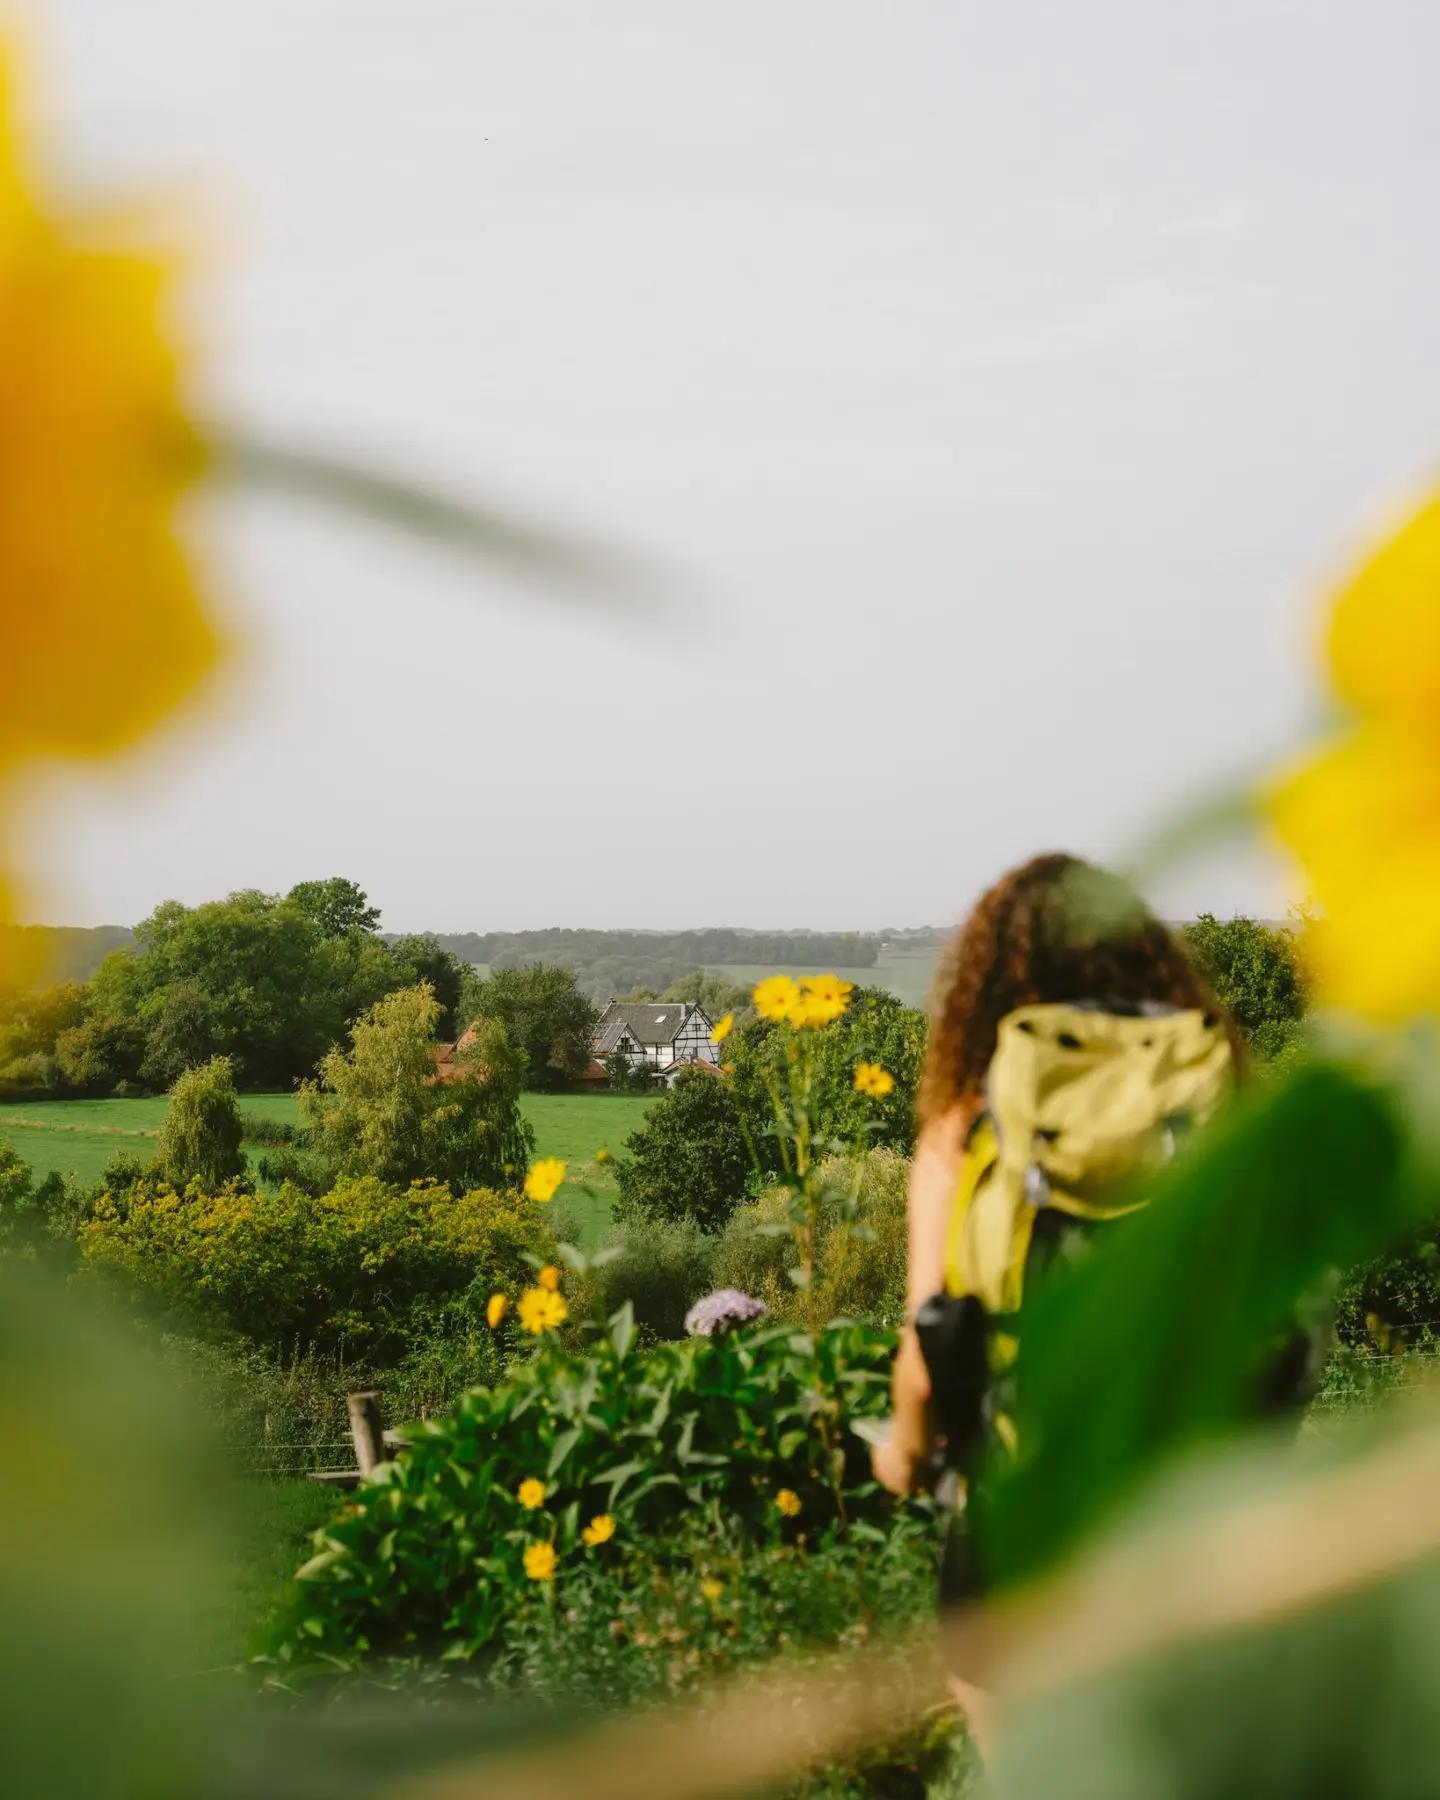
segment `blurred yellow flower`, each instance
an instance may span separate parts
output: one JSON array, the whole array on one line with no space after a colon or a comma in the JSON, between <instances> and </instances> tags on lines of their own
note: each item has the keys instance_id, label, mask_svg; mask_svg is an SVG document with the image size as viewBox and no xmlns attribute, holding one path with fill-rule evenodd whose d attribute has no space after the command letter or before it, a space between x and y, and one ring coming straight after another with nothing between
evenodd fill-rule
<instances>
[{"instance_id":1,"label":"blurred yellow flower","mask_svg":"<svg viewBox=\"0 0 1440 1800\"><path fill-rule=\"evenodd\" d=\"M800 989L793 979L785 975L778 975L765 979L754 988L752 998L758 1014L763 1019L780 1022L790 1019L800 1000Z\"/></svg>"},{"instance_id":2,"label":"blurred yellow flower","mask_svg":"<svg viewBox=\"0 0 1440 1800\"><path fill-rule=\"evenodd\" d=\"M558 1328L568 1317L568 1306L563 1295L538 1286L525 1291L517 1305L517 1316L522 1327L532 1334L539 1335L546 1331Z\"/></svg>"},{"instance_id":3,"label":"blurred yellow flower","mask_svg":"<svg viewBox=\"0 0 1440 1800\"><path fill-rule=\"evenodd\" d=\"M787 1488L783 1488L776 1494L775 1505L782 1515L788 1518L798 1515L802 1508L802 1504L799 1497L794 1491Z\"/></svg>"},{"instance_id":4,"label":"blurred yellow flower","mask_svg":"<svg viewBox=\"0 0 1440 1800\"><path fill-rule=\"evenodd\" d=\"M539 1285L553 1292L558 1290L561 1278L561 1271L556 1265L546 1265L539 1270L536 1278Z\"/></svg>"},{"instance_id":5,"label":"blurred yellow flower","mask_svg":"<svg viewBox=\"0 0 1440 1800\"><path fill-rule=\"evenodd\" d=\"M537 1478L527 1478L520 1483L517 1492L517 1498L521 1507L527 1510L539 1509L544 1503L546 1492L545 1484Z\"/></svg>"},{"instance_id":6,"label":"blurred yellow flower","mask_svg":"<svg viewBox=\"0 0 1440 1800\"><path fill-rule=\"evenodd\" d=\"M556 1554L553 1544L549 1542L537 1542L528 1546L523 1553L523 1563L526 1576L535 1581L548 1581L553 1579L556 1563Z\"/></svg>"},{"instance_id":7,"label":"blurred yellow flower","mask_svg":"<svg viewBox=\"0 0 1440 1800\"><path fill-rule=\"evenodd\" d=\"M719 1044L727 1038L733 1028L734 1022L733 1012L727 1012L712 1028L711 1036L712 1042Z\"/></svg>"},{"instance_id":8,"label":"blurred yellow flower","mask_svg":"<svg viewBox=\"0 0 1440 1800\"><path fill-rule=\"evenodd\" d=\"M831 973L802 977L801 986L803 990L802 1001L807 1016L804 1022L808 1024L825 1024L842 1015L848 1008L854 984Z\"/></svg>"},{"instance_id":9,"label":"blurred yellow flower","mask_svg":"<svg viewBox=\"0 0 1440 1800\"><path fill-rule=\"evenodd\" d=\"M498 1328L508 1309L508 1301L506 1296L502 1293L497 1292L491 1296L487 1304L486 1313L487 1322L491 1329Z\"/></svg>"},{"instance_id":10,"label":"blurred yellow flower","mask_svg":"<svg viewBox=\"0 0 1440 1800\"><path fill-rule=\"evenodd\" d=\"M614 1518L608 1514L602 1514L595 1517L581 1532L582 1541L588 1546L593 1547L606 1543L613 1537L616 1528Z\"/></svg>"},{"instance_id":11,"label":"blurred yellow flower","mask_svg":"<svg viewBox=\"0 0 1440 1800\"><path fill-rule=\"evenodd\" d=\"M10 71L0 56L0 659L6 679L0 716L0 778L34 757L108 754L132 742L189 694L217 657L216 636L202 608L175 530L177 509L204 464L200 440L182 405L181 358L173 335L174 280L163 260L125 246L105 218L56 208L37 189L19 145ZM0 918L9 911L9 894L0 876Z\"/></svg>"},{"instance_id":12,"label":"blurred yellow flower","mask_svg":"<svg viewBox=\"0 0 1440 1800\"><path fill-rule=\"evenodd\" d=\"M599 1165L607 1164L611 1159L611 1154L607 1147L601 1146L596 1151L594 1157L595 1162Z\"/></svg>"},{"instance_id":13,"label":"blurred yellow flower","mask_svg":"<svg viewBox=\"0 0 1440 1800\"><path fill-rule=\"evenodd\" d=\"M550 1157L541 1159L530 1166L524 1182L524 1192L527 1198L537 1202L549 1202L565 1179L566 1163L558 1158Z\"/></svg>"},{"instance_id":14,"label":"blurred yellow flower","mask_svg":"<svg viewBox=\"0 0 1440 1800\"><path fill-rule=\"evenodd\" d=\"M859 1061L856 1066L854 1077L854 1086L857 1091L876 1098L885 1097L893 1091L895 1086L894 1078L880 1065L863 1061Z\"/></svg>"},{"instance_id":15,"label":"blurred yellow flower","mask_svg":"<svg viewBox=\"0 0 1440 1800\"><path fill-rule=\"evenodd\" d=\"M1436 497L1367 561L1336 601L1329 636L1329 659L1335 692L1352 710L1344 728L1305 763L1275 784L1263 799L1276 833L1301 861L1321 914L1307 928L1304 951L1322 1001L1388 1023L1440 1009L1440 937L1433 925L1440 894L1440 497Z\"/></svg>"},{"instance_id":16,"label":"blurred yellow flower","mask_svg":"<svg viewBox=\"0 0 1440 1800\"><path fill-rule=\"evenodd\" d=\"M723 1583L711 1577L704 1578L700 1585L702 1595L708 1600L712 1602L719 1600L724 1591Z\"/></svg>"}]
</instances>

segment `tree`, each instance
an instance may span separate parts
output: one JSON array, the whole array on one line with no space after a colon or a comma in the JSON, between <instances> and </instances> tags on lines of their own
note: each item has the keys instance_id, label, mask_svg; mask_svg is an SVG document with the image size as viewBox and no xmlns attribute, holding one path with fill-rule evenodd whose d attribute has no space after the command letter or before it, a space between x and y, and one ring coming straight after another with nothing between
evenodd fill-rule
<instances>
[{"instance_id":1,"label":"tree","mask_svg":"<svg viewBox=\"0 0 1440 1800\"><path fill-rule=\"evenodd\" d=\"M571 970L537 964L524 970L500 970L469 988L469 1002L473 1017L500 1021L511 1044L524 1055L526 1087L537 1090L553 1089L582 1074L588 1065L598 1010L579 989Z\"/></svg>"},{"instance_id":2,"label":"tree","mask_svg":"<svg viewBox=\"0 0 1440 1800\"><path fill-rule=\"evenodd\" d=\"M624 997L630 1001L683 1001L699 1004L713 1024L728 1014L732 1015L737 1025L748 1022L754 1016L749 986L733 982L723 976L696 971L672 982L662 990L644 986L635 988Z\"/></svg>"},{"instance_id":3,"label":"tree","mask_svg":"<svg viewBox=\"0 0 1440 1800\"><path fill-rule=\"evenodd\" d=\"M442 947L432 935L401 936L389 945L390 953L405 985L412 986L424 982L430 984L440 1008L436 1029L437 1038L452 1042L458 1035L457 1022L461 1001L465 969L457 957Z\"/></svg>"},{"instance_id":4,"label":"tree","mask_svg":"<svg viewBox=\"0 0 1440 1800\"><path fill-rule=\"evenodd\" d=\"M1260 1058L1276 1057L1294 1038L1307 1006L1304 974L1291 932L1273 929L1245 916L1222 921L1207 912L1184 928L1183 935L1187 950Z\"/></svg>"},{"instance_id":5,"label":"tree","mask_svg":"<svg viewBox=\"0 0 1440 1800\"><path fill-rule=\"evenodd\" d=\"M195 1181L212 1194L244 1172L243 1132L231 1065L227 1058L218 1057L182 1073L171 1088L171 1103L157 1134L157 1166L163 1178L179 1191Z\"/></svg>"},{"instance_id":6,"label":"tree","mask_svg":"<svg viewBox=\"0 0 1440 1800\"><path fill-rule=\"evenodd\" d=\"M914 1105L928 1032L926 1015L907 1006L885 990L861 987L854 989L847 1012L815 1034L814 1105L820 1133L842 1146L887 1146L908 1155L913 1149L916 1129ZM783 1066L785 1034L767 1021L756 1021L735 1035L727 1049L734 1069L734 1091L760 1161L768 1173L778 1173L780 1165L770 1089L785 1087ZM894 1089L879 1101L855 1091L855 1069L861 1061L877 1064L893 1077Z\"/></svg>"},{"instance_id":7,"label":"tree","mask_svg":"<svg viewBox=\"0 0 1440 1800\"><path fill-rule=\"evenodd\" d=\"M301 1111L310 1127L314 1146L339 1177L373 1176L398 1185L424 1179L445 1180L456 1193L479 1187L516 1187L533 1141L517 1107L522 1063L498 1022L490 1022L462 1067L460 1079L446 1086L438 1080L432 1045L440 1008L430 987L423 984L387 995L355 1023L349 1051L334 1049L320 1062L321 1085L307 1084L301 1091Z\"/></svg>"},{"instance_id":8,"label":"tree","mask_svg":"<svg viewBox=\"0 0 1440 1800\"><path fill-rule=\"evenodd\" d=\"M626 1140L627 1157L617 1159L616 1169L620 1192L620 1210L656 1219L692 1222L708 1232L720 1229L746 1194L753 1164L740 1109L729 1081L703 1069L682 1070L672 1089L653 1106L643 1126Z\"/></svg>"},{"instance_id":9,"label":"tree","mask_svg":"<svg viewBox=\"0 0 1440 1800\"><path fill-rule=\"evenodd\" d=\"M347 938L376 932L380 918L380 909L368 906L368 897L357 884L344 878L336 877L325 880L308 881L295 884L286 897L286 903L307 919L322 937Z\"/></svg>"},{"instance_id":10,"label":"tree","mask_svg":"<svg viewBox=\"0 0 1440 1800\"><path fill-rule=\"evenodd\" d=\"M55 1053L61 1077L68 1087L81 1093L108 1094L121 1082L137 1082L146 1047L144 1031L139 1022L112 1011L91 1014L79 1025L58 1034Z\"/></svg>"}]
</instances>

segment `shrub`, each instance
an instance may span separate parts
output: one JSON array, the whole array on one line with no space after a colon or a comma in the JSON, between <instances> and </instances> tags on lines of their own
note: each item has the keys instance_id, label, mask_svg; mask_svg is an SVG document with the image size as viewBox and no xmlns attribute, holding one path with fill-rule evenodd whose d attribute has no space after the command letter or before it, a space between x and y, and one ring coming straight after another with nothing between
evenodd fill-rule
<instances>
[{"instance_id":1,"label":"shrub","mask_svg":"<svg viewBox=\"0 0 1440 1800\"><path fill-rule=\"evenodd\" d=\"M180 1075L171 1090L171 1102L157 1133L156 1163L165 1181L179 1190L194 1180L211 1192L244 1173L245 1160L241 1145L243 1129L235 1091L232 1066L227 1058L217 1057Z\"/></svg>"},{"instance_id":2,"label":"shrub","mask_svg":"<svg viewBox=\"0 0 1440 1800\"><path fill-rule=\"evenodd\" d=\"M1307 1005L1304 974L1293 935L1287 930L1274 930L1249 917L1237 917L1223 921L1206 912L1182 930L1186 948L1259 1057L1267 1060L1281 1055L1295 1040Z\"/></svg>"},{"instance_id":3,"label":"shrub","mask_svg":"<svg viewBox=\"0 0 1440 1800\"><path fill-rule=\"evenodd\" d=\"M627 1139L628 1157L616 1159L620 1215L638 1214L657 1219L686 1220L706 1231L720 1228L745 1193L754 1167L739 1107L729 1081L698 1069L681 1072L672 1089L657 1101L640 1129Z\"/></svg>"},{"instance_id":4,"label":"shrub","mask_svg":"<svg viewBox=\"0 0 1440 1800\"><path fill-rule=\"evenodd\" d=\"M715 1286L716 1240L688 1221L657 1220L638 1215L614 1223L603 1236L600 1255L577 1280L573 1311L583 1316L608 1316L627 1303L632 1307L636 1325L655 1338L680 1338L685 1334L684 1317L692 1303ZM604 1251L619 1253L607 1260Z\"/></svg>"},{"instance_id":5,"label":"shrub","mask_svg":"<svg viewBox=\"0 0 1440 1800\"><path fill-rule=\"evenodd\" d=\"M534 1140L518 1109L522 1065L499 1024L489 1022L462 1067L460 1078L447 1085L438 1082L432 1044L440 1008L427 984L389 994L366 1012L354 1026L350 1051L333 1050L319 1063L323 1087L310 1084L301 1088L301 1110L310 1128L310 1145L340 1175L403 1183L416 1180L445 1180L457 1194L478 1187L518 1186Z\"/></svg>"},{"instance_id":6,"label":"shrub","mask_svg":"<svg viewBox=\"0 0 1440 1800\"><path fill-rule=\"evenodd\" d=\"M815 1541L838 1530L869 1543L881 1540L897 1506L871 1479L867 1447L848 1426L886 1410L892 1336L854 1325L827 1330L815 1340L786 1328L749 1329L637 1350L628 1313L620 1313L589 1355L567 1354L551 1336L501 1384L465 1394L448 1417L406 1428L411 1447L365 1486L322 1533L267 1641L268 1654L284 1665L354 1667L372 1655L472 1657L489 1652L544 1586L568 1601L593 1566L651 1572L683 1568L693 1547L676 1536L683 1522L735 1541L765 1545Z\"/></svg>"},{"instance_id":7,"label":"shrub","mask_svg":"<svg viewBox=\"0 0 1440 1800\"><path fill-rule=\"evenodd\" d=\"M139 1181L127 1193L99 1195L78 1234L83 1258L93 1269L118 1271L183 1313L222 1322L273 1353L312 1349L364 1358L372 1364L394 1363L420 1335L479 1326L485 1299L494 1288L520 1281L529 1257L551 1255L554 1243L532 1204L481 1190L457 1196L439 1183L400 1187L365 1178L342 1181L318 1199L288 1184L272 1195L232 1183L213 1194Z\"/></svg>"},{"instance_id":8,"label":"shrub","mask_svg":"<svg viewBox=\"0 0 1440 1800\"><path fill-rule=\"evenodd\" d=\"M820 1167L820 1191L824 1198L818 1224L815 1295L821 1317L864 1317L884 1324L899 1324L906 1307L906 1283L908 1158L882 1147L855 1159L831 1158ZM789 1215L790 1191L776 1188L736 1210L719 1241L714 1267L716 1285L737 1287L764 1300L776 1317L802 1322L809 1308L789 1274L796 1260L792 1235L782 1227ZM847 1220L843 1199L852 1193L856 1198L855 1219Z\"/></svg>"},{"instance_id":9,"label":"shrub","mask_svg":"<svg viewBox=\"0 0 1440 1800\"><path fill-rule=\"evenodd\" d=\"M303 1136L302 1128L292 1122L275 1118L270 1115L242 1108L240 1114L243 1138L245 1142L284 1146L295 1145Z\"/></svg>"}]
</instances>

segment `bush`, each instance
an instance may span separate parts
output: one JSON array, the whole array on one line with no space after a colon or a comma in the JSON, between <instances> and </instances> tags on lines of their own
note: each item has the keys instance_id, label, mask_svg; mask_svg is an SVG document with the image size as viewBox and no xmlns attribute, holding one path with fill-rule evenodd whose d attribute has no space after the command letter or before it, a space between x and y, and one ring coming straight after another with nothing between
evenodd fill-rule
<instances>
[{"instance_id":1,"label":"bush","mask_svg":"<svg viewBox=\"0 0 1440 1800\"><path fill-rule=\"evenodd\" d=\"M682 1338L686 1313L696 1300L715 1287L716 1240L688 1221L655 1220L638 1215L612 1224L602 1239L601 1255L577 1281L572 1310L583 1316L608 1316L629 1302L637 1325L653 1338ZM607 1261L603 1253L617 1250L619 1254Z\"/></svg>"},{"instance_id":2,"label":"bush","mask_svg":"<svg viewBox=\"0 0 1440 1800\"><path fill-rule=\"evenodd\" d=\"M832 1158L820 1167L820 1190L826 1198L818 1222L816 1299L821 1316L862 1318L897 1326L906 1312L906 1287L908 1158L882 1147L856 1159ZM788 1274L797 1261L791 1234L779 1230L790 1210L789 1190L775 1189L735 1211L719 1241L714 1268L716 1286L734 1287L763 1299L777 1317L802 1322L809 1306ZM858 1231L844 1219L843 1196L856 1194Z\"/></svg>"},{"instance_id":3,"label":"bush","mask_svg":"<svg viewBox=\"0 0 1440 1800\"><path fill-rule=\"evenodd\" d=\"M616 1158L620 1214L690 1222L703 1230L719 1230L747 1189L754 1166L739 1107L729 1081L697 1069L681 1072L671 1090L657 1101L640 1129L627 1139L628 1157Z\"/></svg>"},{"instance_id":4,"label":"bush","mask_svg":"<svg viewBox=\"0 0 1440 1800\"><path fill-rule=\"evenodd\" d=\"M234 1084L232 1066L227 1058L217 1057L180 1075L171 1090L171 1102L157 1133L156 1163L165 1181L178 1190L195 1180L207 1191L214 1191L244 1173L245 1159L241 1146L243 1130Z\"/></svg>"},{"instance_id":5,"label":"bush","mask_svg":"<svg viewBox=\"0 0 1440 1800\"><path fill-rule=\"evenodd\" d=\"M502 1636L552 1588L567 1609L597 1565L631 1580L684 1570L694 1549L676 1534L685 1523L731 1542L765 1546L823 1541L838 1529L868 1544L881 1541L898 1508L870 1477L867 1446L847 1428L886 1409L892 1336L852 1325L825 1331L816 1342L787 1328L750 1329L637 1351L627 1313L621 1313L590 1355L568 1354L548 1335L535 1356L495 1387L466 1393L448 1417L406 1429L412 1447L365 1485L317 1539L318 1554L304 1566L267 1642L268 1655L286 1666L356 1667L372 1656L492 1656Z\"/></svg>"},{"instance_id":6,"label":"bush","mask_svg":"<svg viewBox=\"0 0 1440 1800\"><path fill-rule=\"evenodd\" d=\"M245 1142L281 1146L289 1146L298 1143L304 1135L302 1128L292 1122L275 1118L270 1115L241 1108L240 1116L243 1138Z\"/></svg>"},{"instance_id":7,"label":"bush","mask_svg":"<svg viewBox=\"0 0 1440 1800\"><path fill-rule=\"evenodd\" d=\"M372 1365L394 1364L420 1336L481 1328L485 1300L493 1289L518 1282L529 1267L526 1257L552 1255L554 1242L531 1203L481 1190L458 1196L437 1183L402 1188L366 1178L342 1181L318 1199L288 1184L272 1195L233 1183L210 1195L194 1184L184 1192L141 1180L123 1195L100 1194L78 1234L84 1262L97 1271L111 1270L166 1300L178 1314L224 1323L257 1345L279 1355L311 1349L363 1358Z\"/></svg>"},{"instance_id":8,"label":"bush","mask_svg":"<svg viewBox=\"0 0 1440 1800\"><path fill-rule=\"evenodd\" d=\"M1272 929L1244 916L1222 921L1207 912L1185 927L1182 934L1189 953L1260 1059L1268 1060L1279 1056L1295 1041L1307 1006L1304 973L1291 932Z\"/></svg>"},{"instance_id":9,"label":"bush","mask_svg":"<svg viewBox=\"0 0 1440 1800\"><path fill-rule=\"evenodd\" d=\"M926 1016L881 990L861 987L854 990L845 1013L813 1036L814 1073L809 1105L816 1141L827 1138L839 1145L874 1144L909 1154L913 1150L916 1128L914 1103L928 1032ZM781 1172L780 1142L776 1135L772 1091L787 1089L786 1059L793 1042L788 1029L760 1019L737 1034L730 1048L735 1096L759 1160L769 1174ZM862 1061L879 1064L895 1081L890 1094L878 1100L857 1092L854 1085L856 1066Z\"/></svg>"}]
</instances>

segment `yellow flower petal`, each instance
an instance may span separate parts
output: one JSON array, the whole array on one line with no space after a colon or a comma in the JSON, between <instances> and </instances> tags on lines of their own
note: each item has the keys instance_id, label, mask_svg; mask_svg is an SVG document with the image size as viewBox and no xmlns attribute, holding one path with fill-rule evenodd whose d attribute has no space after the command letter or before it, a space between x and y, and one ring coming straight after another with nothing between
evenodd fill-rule
<instances>
[{"instance_id":1,"label":"yellow flower petal","mask_svg":"<svg viewBox=\"0 0 1440 1800\"><path fill-rule=\"evenodd\" d=\"M800 988L790 976L778 975L760 982L753 990L752 998L758 1015L763 1019L782 1023L790 1018L800 1001Z\"/></svg>"},{"instance_id":2,"label":"yellow flower petal","mask_svg":"<svg viewBox=\"0 0 1440 1800\"><path fill-rule=\"evenodd\" d=\"M734 1022L734 1016L732 1012L727 1012L712 1028L711 1036L712 1042L718 1044L723 1042L728 1036L733 1028Z\"/></svg>"},{"instance_id":3,"label":"yellow flower petal","mask_svg":"<svg viewBox=\"0 0 1440 1800\"><path fill-rule=\"evenodd\" d=\"M614 1518L606 1513L595 1517L581 1532L582 1541L588 1546L594 1547L609 1541L614 1535L616 1527Z\"/></svg>"},{"instance_id":4,"label":"yellow flower petal","mask_svg":"<svg viewBox=\"0 0 1440 1800\"><path fill-rule=\"evenodd\" d=\"M536 1542L526 1548L523 1555L523 1564L526 1575L532 1580L544 1582L553 1579L556 1563L556 1552L553 1544L549 1542Z\"/></svg>"},{"instance_id":5,"label":"yellow flower petal","mask_svg":"<svg viewBox=\"0 0 1440 1800\"><path fill-rule=\"evenodd\" d=\"M534 1511L543 1505L546 1494L545 1483L535 1478L528 1478L521 1482L517 1491L517 1499L522 1508Z\"/></svg>"},{"instance_id":6,"label":"yellow flower petal","mask_svg":"<svg viewBox=\"0 0 1440 1800\"><path fill-rule=\"evenodd\" d=\"M776 1495L775 1504L778 1510L787 1518L797 1516L802 1509L802 1504L799 1497L794 1491L783 1487Z\"/></svg>"},{"instance_id":7,"label":"yellow flower petal","mask_svg":"<svg viewBox=\"0 0 1440 1800\"><path fill-rule=\"evenodd\" d=\"M536 1278L539 1285L553 1292L558 1290L561 1278L561 1270L554 1265L546 1265L539 1270Z\"/></svg>"},{"instance_id":8,"label":"yellow flower petal","mask_svg":"<svg viewBox=\"0 0 1440 1800\"><path fill-rule=\"evenodd\" d=\"M517 1306L517 1317L523 1329L538 1336L563 1324L568 1317L568 1304L562 1295L539 1286L526 1290Z\"/></svg>"},{"instance_id":9,"label":"yellow flower petal","mask_svg":"<svg viewBox=\"0 0 1440 1800\"><path fill-rule=\"evenodd\" d=\"M535 1202L549 1202L565 1179L566 1165L562 1159L552 1157L541 1159L531 1165L526 1175L524 1189L525 1196Z\"/></svg>"},{"instance_id":10,"label":"yellow flower petal","mask_svg":"<svg viewBox=\"0 0 1440 1800\"><path fill-rule=\"evenodd\" d=\"M486 1311L487 1322L491 1329L497 1328L503 1319L508 1309L508 1300L504 1294L497 1292L490 1297Z\"/></svg>"},{"instance_id":11,"label":"yellow flower petal","mask_svg":"<svg viewBox=\"0 0 1440 1800\"><path fill-rule=\"evenodd\" d=\"M1440 496L1436 495L1363 565L1339 597L1332 616L1329 635L1329 655L1336 693L1363 711L1385 714L1410 713L1432 718L1440 708Z\"/></svg>"}]
</instances>

